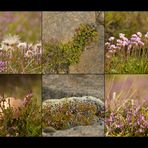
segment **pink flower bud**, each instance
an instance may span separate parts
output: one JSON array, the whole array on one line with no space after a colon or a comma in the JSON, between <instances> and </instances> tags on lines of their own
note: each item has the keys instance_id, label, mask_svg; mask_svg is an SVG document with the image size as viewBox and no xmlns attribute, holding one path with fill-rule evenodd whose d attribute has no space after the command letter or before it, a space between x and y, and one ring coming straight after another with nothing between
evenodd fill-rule
<instances>
[{"instance_id":1,"label":"pink flower bud","mask_svg":"<svg viewBox=\"0 0 148 148\"><path fill-rule=\"evenodd\" d=\"M142 37L142 33L141 32L137 32L137 35L141 38Z\"/></svg>"}]
</instances>

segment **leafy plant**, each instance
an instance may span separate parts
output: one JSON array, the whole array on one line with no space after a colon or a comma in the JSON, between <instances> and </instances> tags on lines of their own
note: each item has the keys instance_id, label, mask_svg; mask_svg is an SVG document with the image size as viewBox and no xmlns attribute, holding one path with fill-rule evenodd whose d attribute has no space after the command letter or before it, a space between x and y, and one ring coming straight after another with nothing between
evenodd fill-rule
<instances>
[{"instance_id":1,"label":"leafy plant","mask_svg":"<svg viewBox=\"0 0 148 148\"><path fill-rule=\"evenodd\" d=\"M109 75L106 77L105 100L105 135L108 136L122 137L126 137L131 136L129 137L136 136L148 136L148 107L147 96L145 93L147 89L147 85L145 84L145 80L147 80L147 76L129 76Z\"/></svg>"},{"instance_id":2,"label":"leafy plant","mask_svg":"<svg viewBox=\"0 0 148 148\"><path fill-rule=\"evenodd\" d=\"M85 50L86 46L90 45L92 42L96 42L97 40L98 34L96 29L94 25L92 24L82 24L74 31L76 31L72 39L72 40L67 43L58 42L50 43L45 43L44 46L43 62L44 67L43 65L44 72L53 73L61 73L59 72L69 73L69 67L70 65L78 63L81 53Z\"/></svg>"},{"instance_id":3,"label":"leafy plant","mask_svg":"<svg viewBox=\"0 0 148 148\"><path fill-rule=\"evenodd\" d=\"M115 39L117 38L113 37L113 36L108 39L108 42L105 43L105 52L106 56L105 69L106 73L148 73L148 63L147 65L148 59L148 48L147 50L148 42L148 33L147 33L143 36L141 32L138 32L134 34L129 38L126 37L125 34L121 33L119 34L119 38Z\"/></svg>"},{"instance_id":4,"label":"leafy plant","mask_svg":"<svg viewBox=\"0 0 148 148\"><path fill-rule=\"evenodd\" d=\"M84 125L88 125L92 124L95 119L96 115L96 106L88 103L79 103L81 102L74 104L70 103L66 101L61 105L58 105L58 104L54 106L50 105L43 107L43 113L42 117L43 121L43 128L46 127L51 126L58 130L61 129L65 129L70 128L75 126Z\"/></svg>"},{"instance_id":5,"label":"leafy plant","mask_svg":"<svg viewBox=\"0 0 148 148\"><path fill-rule=\"evenodd\" d=\"M3 112L0 112L0 136L8 136L6 137L21 136L25 137L32 136L41 136L41 108L39 104L38 104L36 99L35 98L31 98L30 102L22 107L19 108L19 116L16 117L15 114L16 114L16 110L9 104L10 105L6 108L4 104L3 106L3 102L5 102L5 98L3 98L0 103L0 110Z\"/></svg>"}]
</instances>

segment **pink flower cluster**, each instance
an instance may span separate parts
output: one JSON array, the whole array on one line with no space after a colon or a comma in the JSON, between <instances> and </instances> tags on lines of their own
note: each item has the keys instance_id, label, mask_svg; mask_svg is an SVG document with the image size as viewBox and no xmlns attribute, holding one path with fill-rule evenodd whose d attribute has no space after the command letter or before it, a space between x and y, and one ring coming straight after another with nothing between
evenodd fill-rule
<instances>
[{"instance_id":1,"label":"pink flower cluster","mask_svg":"<svg viewBox=\"0 0 148 148\"><path fill-rule=\"evenodd\" d=\"M139 104L138 100L137 102L136 100L135 103L132 103L132 99L131 101L127 102L127 104L126 104L120 108L121 109L116 112L112 112L108 111L110 113L107 113L108 115L105 120L105 125L107 136L118 136L116 135L125 136L146 136L148 132L148 125L147 112L148 110L147 105L148 105L146 101L142 102L145 104Z\"/></svg>"},{"instance_id":2,"label":"pink flower cluster","mask_svg":"<svg viewBox=\"0 0 148 148\"><path fill-rule=\"evenodd\" d=\"M0 72L4 72L7 65L7 62L1 61L0 62Z\"/></svg>"},{"instance_id":3,"label":"pink flower cluster","mask_svg":"<svg viewBox=\"0 0 148 148\"><path fill-rule=\"evenodd\" d=\"M107 40L109 41L105 43L105 49L107 53L106 55L108 58L112 56L114 54L122 50L122 51L125 50L129 51L136 48L136 49L140 49L144 47L145 43L144 44L144 39L148 39L148 31L144 36L144 38L141 37L143 36L141 32L137 32L137 33L132 35L131 38L128 39L125 35L126 34L121 33L119 34L119 38L117 39L114 38L116 37L111 37Z\"/></svg>"}]
</instances>

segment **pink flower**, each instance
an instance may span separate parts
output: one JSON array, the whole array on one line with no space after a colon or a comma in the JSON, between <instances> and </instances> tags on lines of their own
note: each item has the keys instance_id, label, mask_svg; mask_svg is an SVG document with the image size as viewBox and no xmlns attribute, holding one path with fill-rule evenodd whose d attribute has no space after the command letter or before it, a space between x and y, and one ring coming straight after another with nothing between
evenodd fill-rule
<instances>
[{"instance_id":1,"label":"pink flower","mask_svg":"<svg viewBox=\"0 0 148 148\"><path fill-rule=\"evenodd\" d=\"M148 31L145 35L145 39L146 37L148 40Z\"/></svg>"},{"instance_id":2,"label":"pink flower","mask_svg":"<svg viewBox=\"0 0 148 148\"><path fill-rule=\"evenodd\" d=\"M142 41L138 41L138 43L140 46L144 46L144 43Z\"/></svg>"},{"instance_id":3,"label":"pink flower","mask_svg":"<svg viewBox=\"0 0 148 148\"><path fill-rule=\"evenodd\" d=\"M115 45L111 45L110 48L112 49L116 49L116 46Z\"/></svg>"},{"instance_id":4,"label":"pink flower","mask_svg":"<svg viewBox=\"0 0 148 148\"><path fill-rule=\"evenodd\" d=\"M141 32L137 32L137 35L141 38L142 37L142 33Z\"/></svg>"},{"instance_id":5,"label":"pink flower","mask_svg":"<svg viewBox=\"0 0 148 148\"><path fill-rule=\"evenodd\" d=\"M117 39L117 43L122 44L123 41L119 39Z\"/></svg>"},{"instance_id":6,"label":"pink flower","mask_svg":"<svg viewBox=\"0 0 148 148\"><path fill-rule=\"evenodd\" d=\"M137 34L133 34L132 37L133 38L137 38L138 37Z\"/></svg>"}]
</instances>

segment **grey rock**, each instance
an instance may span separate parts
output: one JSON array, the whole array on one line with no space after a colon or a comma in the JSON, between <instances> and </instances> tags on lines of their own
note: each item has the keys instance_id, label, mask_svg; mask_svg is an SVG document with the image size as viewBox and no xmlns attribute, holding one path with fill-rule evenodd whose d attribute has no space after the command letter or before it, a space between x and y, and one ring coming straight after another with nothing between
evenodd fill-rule
<instances>
[{"instance_id":1,"label":"grey rock","mask_svg":"<svg viewBox=\"0 0 148 148\"><path fill-rule=\"evenodd\" d=\"M104 135L104 127L103 125L95 124L94 125L84 126L79 126L64 130L60 130L55 132L51 134L52 133L44 133L43 131L42 136L45 137L52 137L50 136L59 137L65 137L69 136L67 137L71 136L74 137L72 136L79 137L103 137Z\"/></svg>"},{"instance_id":2,"label":"grey rock","mask_svg":"<svg viewBox=\"0 0 148 148\"><path fill-rule=\"evenodd\" d=\"M65 42L70 41L74 33L76 28L82 23L95 23L95 13L94 11L90 12L84 11L70 11L72 12L66 11L56 11L52 12L53 11L49 12L43 12L43 41L47 42L51 40L52 39Z\"/></svg>"},{"instance_id":3,"label":"grey rock","mask_svg":"<svg viewBox=\"0 0 148 148\"><path fill-rule=\"evenodd\" d=\"M43 78L43 100L50 99L58 99L66 97L77 97L88 96L92 96L98 98L103 101L104 99L104 76L102 75L81 75L77 74L79 75L44 75Z\"/></svg>"}]
</instances>

